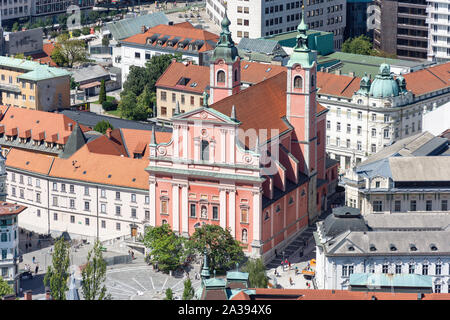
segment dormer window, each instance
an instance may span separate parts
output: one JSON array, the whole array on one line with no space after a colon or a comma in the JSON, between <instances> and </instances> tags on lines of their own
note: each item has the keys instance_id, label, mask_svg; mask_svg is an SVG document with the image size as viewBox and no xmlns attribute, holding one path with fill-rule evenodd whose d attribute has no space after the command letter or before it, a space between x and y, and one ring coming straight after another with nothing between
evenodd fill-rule
<instances>
[{"instance_id":1,"label":"dormer window","mask_svg":"<svg viewBox=\"0 0 450 320\"><path fill-rule=\"evenodd\" d=\"M391 244L390 247L390 251L397 251L397 249L395 245Z\"/></svg>"},{"instance_id":2,"label":"dormer window","mask_svg":"<svg viewBox=\"0 0 450 320\"><path fill-rule=\"evenodd\" d=\"M370 251L374 252L375 251L377 250L375 246L376 245L370 245Z\"/></svg>"},{"instance_id":3,"label":"dormer window","mask_svg":"<svg viewBox=\"0 0 450 320\"><path fill-rule=\"evenodd\" d=\"M352 246L349 246L348 249L348 251L353 251L356 249Z\"/></svg>"},{"instance_id":4,"label":"dormer window","mask_svg":"<svg viewBox=\"0 0 450 320\"><path fill-rule=\"evenodd\" d=\"M438 249L436 245L432 244L430 246L431 251L437 251Z\"/></svg>"},{"instance_id":5,"label":"dormer window","mask_svg":"<svg viewBox=\"0 0 450 320\"><path fill-rule=\"evenodd\" d=\"M413 244L410 245L410 250L413 251L417 251L417 247Z\"/></svg>"}]
</instances>

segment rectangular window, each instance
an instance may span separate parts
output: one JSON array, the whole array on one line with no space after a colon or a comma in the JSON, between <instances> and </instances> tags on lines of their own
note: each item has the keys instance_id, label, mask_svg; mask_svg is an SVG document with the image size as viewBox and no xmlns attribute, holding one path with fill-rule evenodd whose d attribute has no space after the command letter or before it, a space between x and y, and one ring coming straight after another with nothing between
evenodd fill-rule
<instances>
[{"instance_id":1,"label":"rectangular window","mask_svg":"<svg viewBox=\"0 0 450 320\"><path fill-rule=\"evenodd\" d=\"M327 120L326 127L327 129L331 129L331 124L330 120Z\"/></svg>"},{"instance_id":2,"label":"rectangular window","mask_svg":"<svg viewBox=\"0 0 450 320\"><path fill-rule=\"evenodd\" d=\"M116 230L119 231L121 230L121 224L120 223L116 223Z\"/></svg>"},{"instance_id":3,"label":"rectangular window","mask_svg":"<svg viewBox=\"0 0 450 320\"><path fill-rule=\"evenodd\" d=\"M136 194L131 194L131 202L134 202L135 204L136 200Z\"/></svg>"},{"instance_id":4,"label":"rectangular window","mask_svg":"<svg viewBox=\"0 0 450 320\"><path fill-rule=\"evenodd\" d=\"M87 201L85 201L84 204L84 210L86 211L90 211L90 203Z\"/></svg>"},{"instance_id":5,"label":"rectangular window","mask_svg":"<svg viewBox=\"0 0 450 320\"><path fill-rule=\"evenodd\" d=\"M106 204L102 203L101 205L101 209L100 212L102 213L106 213Z\"/></svg>"},{"instance_id":6,"label":"rectangular window","mask_svg":"<svg viewBox=\"0 0 450 320\"><path fill-rule=\"evenodd\" d=\"M339 122L337 122L337 126L336 129L339 133L341 130L341 123Z\"/></svg>"},{"instance_id":7,"label":"rectangular window","mask_svg":"<svg viewBox=\"0 0 450 320\"><path fill-rule=\"evenodd\" d=\"M435 269L435 275L441 275L441 264L436 264Z\"/></svg>"},{"instance_id":8,"label":"rectangular window","mask_svg":"<svg viewBox=\"0 0 450 320\"><path fill-rule=\"evenodd\" d=\"M432 200L426 200L426 211L432 211Z\"/></svg>"},{"instance_id":9,"label":"rectangular window","mask_svg":"<svg viewBox=\"0 0 450 320\"><path fill-rule=\"evenodd\" d=\"M135 52L135 57L136 59L140 59L140 52Z\"/></svg>"},{"instance_id":10,"label":"rectangular window","mask_svg":"<svg viewBox=\"0 0 450 320\"><path fill-rule=\"evenodd\" d=\"M120 216L121 214L121 207L119 206L114 207L116 208L115 212L116 210L116 215Z\"/></svg>"},{"instance_id":11,"label":"rectangular window","mask_svg":"<svg viewBox=\"0 0 450 320\"><path fill-rule=\"evenodd\" d=\"M415 272L415 265L413 264L409 264L409 271L408 269L409 274L414 274Z\"/></svg>"},{"instance_id":12,"label":"rectangular window","mask_svg":"<svg viewBox=\"0 0 450 320\"><path fill-rule=\"evenodd\" d=\"M75 216L73 215L70 216L70 221L71 223L75 223Z\"/></svg>"},{"instance_id":13,"label":"rectangular window","mask_svg":"<svg viewBox=\"0 0 450 320\"><path fill-rule=\"evenodd\" d=\"M53 191L57 191L57 184L55 181L53 184Z\"/></svg>"},{"instance_id":14,"label":"rectangular window","mask_svg":"<svg viewBox=\"0 0 450 320\"><path fill-rule=\"evenodd\" d=\"M75 209L75 200L74 199L70 199L70 207L71 209Z\"/></svg>"},{"instance_id":15,"label":"rectangular window","mask_svg":"<svg viewBox=\"0 0 450 320\"><path fill-rule=\"evenodd\" d=\"M136 208L132 208L131 211L131 216L132 218L136 218L137 217Z\"/></svg>"},{"instance_id":16,"label":"rectangular window","mask_svg":"<svg viewBox=\"0 0 450 320\"><path fill-rule=\"evenodd\" d=\"M104 220L101 221L101 226L102 228L106 228L106 221Z\"/></svg>"},{"instance_id":17,"label":"rectangular window","mask_svg":"<svg viewBox=\"0 0 450 320\"><path fill-rule=\"evenodd\" d=\"M345 265L343 265L342 268L342 277L347 277L348 275L348 267Z\"/></svg>"},{"instance_id":18,"label":"rectangular window","mask_svg":"<svg viewBox=\"0 0 450 320\"><path fill-rule=\"evenodd\" d=\"M90 224L89 218L85 218L85 225L89 225L89 222Z\"/></svg>"},{"instance_id":19,"label":"rectangular window","mask_svg":"<svg viewBox=\"0 0 450 320\"><path fill-rule=\"evenodd\" d=\"M447 211L448 209L448 200L441 200L441 211Z\"/></svg>"},{"instance_id":20,"label":"rectangular window","mask_svg":"<svg viewBox=\"0 0 450 320\"><path fill-rule=\"evenodd\" d=\"M410 203L410 211L416 211L417 207L416 202L416 200L411 200Z\"/></svg>"},{"instance_id":21,"label":"rectangular window","mask_svg":"<svg viewBox=\"0 0 450 320\"><path fill-rule=\"evenodd\" d=\"M53 206L58 206L58 198L57 197L53 197Z\"/></svg>"},{"instance_id":22,"label":"rectangular window","mask_svg":"<svg viewBox=\"0 0 450 320\"><path fill-rule=\"evenodd\" d=\"M351 119L351 109L347 109L347 119Z\"/></svg>"},{"instance_id":23,"label":"rectangular window","mask_svg":"<svg viewBox=\"0 0 450 320\"><path fill-rule=\"evenodd\" d=\"M167 95L165 91L161 91L161 99L162 101L166 101L167 97Z\"/></svg>"},{"instance_id":24,"label":"rectangular window","mask_svg":"<svg viewBox=\"0 0 450 320\"><path fill-rule=\"evenodd\" d=\"M172 93L172 102L176 102L176 94L174 93Z\"/></svg>"},{"instance_id":25,"label":"rectangular window","mask_svg":"<svg viewBox=\"0 0 450 320\"><path fill-rule=\"evenodd\" d=\"M357 119L360 120L362 120L362 112L360 111L358 111L357 115Z\"/></svg>"},{"instance_id":26,"label":"rectangular window","mask_svg":"<svg viewBox=\"0 0 450 320\"><path fill-rule=\"evenodd\" d=\"M359 126L357 128L357 135L361 135L362 133L362 128L363 127Z\"/></svg>"},{"instance_id":27,"label":"rectangular window","mask_svg":"<svg viewBox=\"0 0 450 320\"><path fill-rule=\"evenodd\" d=\"M374 112L372 115L372 121L376 121L377 116L376 115Z\"/></svg>"},{"instance_id":28,"label":"rectangular window","mask_svg":"<svg viewBox=\"0 0 450 320\"><path fill-rule=\"evenodd\" d=\"M340 139L338 136L336 139L336 146L340 146Z\"/></svg>"},{"instance_id":29,"label":"rectangular window","mask_svg":"<svg viewBox=\"0 0 450 320\"><path fill-rule=\"evenodd\" d=\"M150 218L150 211L149 210L145 210L145 220L149 220Z\"/></svg>"},{"instance_id":30,"label":"rectangular window","mask_svg":"<svg viewBox=\"0 0 450 320\"><path fill-rule=\"evenodd\" d=\"M374 200L376 201L373 201L373 211L376 212L381 212L382 210L382 201L378 200Z\"/></svg>"},{"instance_id":31,"label":"rectangular window","mask_svg":"<svg viewBox=\"0 0 450 320\"><path fill-rule=\"evenodd\" d=\"M213 209L213 213L212 218L213 220L217 220L219 219L218 215L219 207L217 206L213 206L212 209Z\"/></svg>"},{"instance_id":32,"label":"rectangular window","mask_svg":"<svg viewBox=\"0 0 450 320\"><path fill-rule=\"evenodd\" d=\"M399 200L395 200L394 209L395 212L400 212L401 210L401 201Z\"/></svg>"},{"instance_id":33,"label":"rectangular window","mask_svg":"<svg viewBox=\"0 0 450 320\"><path fill-rule=\"evenodd\" d=\"M74 185L70 185L70 193L74 193Z\"/></svg>"},{"instance_id":34,"label":"rectangular window","mask_svg":"<svg viewBox=\"0 0 450 320\"><path fill-rule=\"evenodd\" d=\"M196 204L190 204L190 217L195 218L196 216Z\"/></svg>"},{"instance_id":35,"label":"rectangular window","mask_svg":"<svg viewBox=\"0 0 450 320\"><path fill-rule=\"evenodd\" d=\"M190 102L191 106L195 104L195 97L193 96L190 97Z\"/></svg>"},{"instance_id":36,"label":"rectangular window","mask_svg":"<svg viewBox=\"0 0 450 320\"><path fill-rule=\"evenodd\" d=\"M395 268L395 273L397 274L401 274L402 272L402 266L401 264L397 264Z\"/></svg>"},{"instance_id":37,"label":"rectangular window","mask_svg":"<svg viewBox=\"0 0 450 320\"><path fill-rule=\"evenodd\" d=\"M383 264L382 267L382 272L383 274L387 274L388 272L388 264Z\"/></svg>"},{"instance_id":38,"label":"rectangular window","mask_svg":"<svg viewBox=\"0 0 450 320\"><path fill-rule=\"evenodd\" d=\"M357 141L357 150L360 151L362 150L362 142L361 141Z\"/></svg>"},{"instance_id":39,"label":"rectangular window","mask_svg":"<svg viewBox=\"0 0 450 320\"><path fill-rule=\"evenodd\" d=\"M347 133L351 133L351 124L347 124Z\"/></svg>"},{"instance_id":40,"label":"rectangular window","mask_svg":"<svg viewBox=\"0 0 450 320\"><path fill-rule=\"evenodd\" d=\"M340 117L341 115L341 108L338 107L337 110L337 117Z\"/></svg>"},{"instance_id":41,"label":"rectangular window","mask_svg":"<svg viewBox=\"0 0 450 320\"><path fill-rule=\"evenodd\" d=\"M422 267L422 275L428 275L428 265L426 264L425 263Z\"/></svg>"},{"instance_id":42,"label":"rectangular window","mask_svg":"<svg viewBox=\"0 0 450 320\"><path fill-rule=\"evenodd\" d=\"M40 179L36 179L36 187L39 188L40 188Z\"/></svg>"},{"instance_id":43,"label":"rectangular window","mask_svg":"<svg viewBox=\"0 0 450 320\"><path fill-rule=\"evenodd\" d=\"M89 187L85 186L84 189L84 195L89 195Z\"/></svg>"},{"instance_id":44,"label":"rectangular window","mask_svg":"<svg viewBox=\"0 0 450 320\"><path fill-rule=\"evenodd\" d=\"M37 217L40 217L41 215L40 209L37 209Z\"/></svg>"},{"instance_id":45,"label":"rectangular window","mask_svg":"<svg viewBox=\"0 0 450 320\"><path fill-rule=\"evenodd\" d=\"M376 144L371 144L371 151L372 153L376 153Z\"/></svg>"},{"instance_id":46,"label":"rectangular window","mask_svg":"<svg viewBox=\"0 0 450 320\"><path fill-rule=\"evenodd\" d=\"M120 192L116 192L116 198L114 199L119 200L120 200Z\"/></svg>"},{"instance_id":47,"label":"rectangular window","mask_svg":"<svg viewBox=\"0 0 450 320\"><path fill-rule=\"evenodd\" d=\"M58 220L58 214L56 213L54 213L53 217L55 222L56 221Z\"/></svg>"},{"instance_id":48,"label":"rectangular window","mask_svg":"<svg viewBox=\"0 0 450 320\"><path fill-rule=\"evenodd\" d=\"M441 293L441 285L439 284L435 284L434 293Z\"/></svg>"},{"instance_id":49,"label":"rectangular window","mask_svg":"<svg viewBox=\"0 0 450 320\"><path fill-rule=\"evenodd\" d=\"M168 214L168 205L167 200L162 200L161 203L161 214Z\"/></svg>"},{"instance_id":50,"label":"rectangular window","mask_svg":"<svg viewBox=\"0 0 450 320\"><path fill-rule=\"evenodd\" d=\"M150 203L149 199L150 201L150 197L149 196L145 196L145 204L149 204Z\"/></svg>"},{"instance_id":51,"label":"rectangular window","mask_svg":"<svg viewBox=\"0 0 450 320\"><path fill-rule=\"evenodd\" d=\"M106 198L106 190L105 189L101 189L101 193L100 197L102 198Z\"/></svg>"},{"instance_id":52,"label":"rectangular window","mask_svg":"<svg viewBox=\"0 0 450 320\"><path fill-rule=\"evenodd\" d=\"M242 209L241 210L241 223L248 223L248 209L244 208Z\"/></svg>"},{"instance_id":53,"label":"rectangular window","mask_svg":"<svg viewBox=\"0 0 450 320\"><path fill-rule=\"evenodd\" d=\"M40 193L36 193L36 202L39 203L41 202L41 194Z\"/></svg>"},{"instance_id":54,"label":"rectangular window","mask_svg":"<svg viewBox=\"0 0 450 320\"><path fill-rule=\"evenodd\" d=\"M376 137L376 129L374 128L372 128L371 132L371 136L374 137Z\"/></svg>"}]
</instances>

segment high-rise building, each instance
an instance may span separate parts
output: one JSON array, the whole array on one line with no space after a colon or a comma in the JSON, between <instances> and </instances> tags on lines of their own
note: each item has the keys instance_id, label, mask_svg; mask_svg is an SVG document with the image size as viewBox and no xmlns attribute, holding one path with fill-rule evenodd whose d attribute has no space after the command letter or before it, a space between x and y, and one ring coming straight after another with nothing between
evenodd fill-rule
<instances>
[{"instance_id":1,"label":"high-rise building","mask_svg":"<svg viewBox=\"0 0 450 320\"><path fill-rule=\"evenodd\" d=\"M369 38L373 39L373 29L368 28L368 20L370 16L367 12L369 8L372 4L374 0L347 0L346 10L347 14L345 29L344 34L344 40L351 38L359 37L361 35L365 35L369 36Z\"/></svg>"},{"instance_id":2,"label":"high-rise building","mask_svg":"<svg viewBox=\"0 0 450 320\"><path fill-rule=\"evenodd\" d=\"M301 18L301 8L303 3L305 9L305 21L310 29L322 31L333 32L334 36L334 45L335 49L340 49L342 45L345 26L346 24L346 0L308 0L304 1L276 0L249 0L243 1L231 0L226 3L220 0L207 0L206 5L206 9L210 19L219 24L226 10L231 23L230 30L237 43L243 38L258 38L296 30Z\"/></svg>"},{"instance_id":3,"label":"high-rise building","mask_svg":"<svg viewBox=\"0 0 450 320\"><path fill-rule=\"evenodd\" d=\"M374 30L374 48L395 55L400 59L408 59L412 60L427 59L428 32L428 28L426 24L426 15L427 0L375 0L374 4L377 8L375 13L377 25Z\"/></svg>"},{"instance_id":4,"label":"high-rise building","mask_svg":"<svg viewBox=\"0 0 450 320\"><path fill-rule=\"evenodd\" d=\"M450 2L447 0L427 0L428 5L426 10L427 14L427 18L426 21L428 25L428 60L435 60L439 62L446 61L450 61Z\"/></svg>"}]
</instances>

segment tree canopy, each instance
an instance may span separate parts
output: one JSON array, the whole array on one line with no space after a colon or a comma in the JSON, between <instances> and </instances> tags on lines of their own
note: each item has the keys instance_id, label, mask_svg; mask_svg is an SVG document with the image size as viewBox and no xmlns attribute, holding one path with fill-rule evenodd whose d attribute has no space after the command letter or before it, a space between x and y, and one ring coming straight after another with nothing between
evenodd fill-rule
<instances>
[{"instance_id":1,"label":"tree canopy","mask_svg":"<svg viewBox=\"0 0 450 320\"><path fill-rule=\"evenodd\" d=\"M184 281L184 289L182 299L185 300L192 300L194 297L195 292L190 278L189 278Z\"/></svg>"},{"instance_id":2,"label":"tree canopy","mask_svg":"<svg viewBox=\"0 0 450 320\"><path fill-rule=\"evenodd\" d=\"M362 35L361 36L354 38L350 38L345 41L342 46L342 51L348 53L360 54L365 55L373 55L372 44L369 37Z\"/></svg>"},{"instance_id":3,"label":"tree canopy","mask_svg":"<svg viewBox=\"0 0 450 320\"><path fill-rule=\"evenodd\" d=\"M105 120L101 120L94 126L94 130L103 134L105 134L107 129L109 128L114 129L114 128L109 122Z\"/></svg>"},{"instance_id":4,"label":"tree canopy","mask_svg":"<svg viewBox=\"0 0 450 320\"><path fill-rule=\"evenodd\" d=\"M264 264L262 260L260 258L258 259L249 259L243 267L241 271L249 273L249 277L250 287L253 288L266 288L268 284L268 278L266 274L266 269Z\"/></svg>"},{"instance_id":5,"label":"tree canopy","mask_svg":"<svg viewBox=\"0 0 450 320\"><path fill-rule=\"evenodd\" d=\"M106 300L112 298L106 291L105 281L106 279L106 263L102 256L101 245L98 239L95 243L93 248L88 252L87 261L85 266L82 271L82 286L83 296L85 300Z\"/></svg>"},{"instance_id":6,"label":"tree canopy","mask_svg":"<svg viewBox=\"0 0 450 320\"><path fill-rule=\"evenodd\" d=\"M210 261L209 263L210 271L217 270L228 270L235 266L236 263L241 263L244 259L244 254L239 242L233 238L228 229L224 229L217 225L212 225L206 224L196 229L196 230L187 243L187 248L199 254L203 253L205 247L207 247Z\"/></svg>"},{"instance_id":7,"label":"tree canopy","mask_svg":"<svg viewBox=\"0 0 450 320\"><path fill-rule=\"evenodd\" d=\"M54 248L52 256L52 265L48 266L47 272L44 278L44 285L49 285L51 292L51 294L54 300L66 300L66 291L68 290L68 286L67 281L69 277L68 269L69 267L69 245L62 236L60 239L55 242Z\"/></svg>"},{"instance_id":8,"label":"tree canopy","mask_svg":"<svg viewBox=\"0 0 450 320\"><path fill-rule=\"evenodd\" d=\"M177 236L170 228L168 224L164 224L156 227L148 227L146 230L143 243L149 249L149 253L152 262L157 262L160 270L165 271L174 271L182 265L184 258L183 239Z\"/></svg>"},{"instance_id":9,"label":"tree canopy","mask_svg":"<svg viewBox=\"0 0 450 320\"><path fill-rule=\"evenodd\" d=\"M0 300L3 296L7 295L14 294L14 291L12 287L0 276Z\"/></svg>"},{"instance_id":10,"label":"tree canopy","mask_svg":"<svg viewBox=\"0 0 450 320\"><path fill-rule=\"evenodd\" d=\"M52 60L59 66L66 66L70 68L76 63L83 62L87 60L87 55L86 46L84 40L69 39L69 36L65 33L58 36L57 41L51 55Z\"/></svg>"}]
</instances>

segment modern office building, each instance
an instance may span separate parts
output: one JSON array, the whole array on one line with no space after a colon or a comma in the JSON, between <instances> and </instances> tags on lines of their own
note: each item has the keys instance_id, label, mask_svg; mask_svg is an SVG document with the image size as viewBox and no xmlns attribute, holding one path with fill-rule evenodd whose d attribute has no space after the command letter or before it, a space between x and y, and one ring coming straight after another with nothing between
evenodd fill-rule
<instances>
[{"instance_id":1,"label":"modern office building","mask_svg":"<svg viewBox=\"0 0 450 320\"><path fill-rule=\"evenodd\" d=\"M423 59L427 59L428 36L427 15L426 11L427 7L427 0L373 0L376 7L376 19L377 25L374 31L374 48L395 55L401 59L419 60Z\"/></svg>"},{"instance_id":2,"label":"modern office building","mask_svg":"<svg viewBox=\"0 0 450 320\"><path fill-rule=\"evenodd\" d=\"M305 15L304 19L310 29L331 32L334 34L334 47L339 50L342 45L344 37L344 31L346 23L346 0L313 0L297 1L279 0L273 1L253 0L245 1L233 0L225 2L220 0L207 0L206 5L206 10L211 20L219 24L226 10L231 23L230 30L238 43L242 38L258 38L296 30L301 18L301 13L302 3L305 7Z\"/></svg>"},{"instance_id":3,"label":"modern office building","mask_svg":"<svg viewBox=\"0 0 450 320\"><path fill-rule=\"evenodd\" d=\"M443 0L427 0L427 17L426 21L428 26L428 60L435 60L439 62L448 61L450 60L450 5L449 1Z\"/></svg>"},{"instance_id":4,"label":"modern office building","mask_svg":"<svg viewBox=\"0 0 450 320\"><path fill-rule=\"evenodd\" d=\"M368 26L368 20L371 17L372 11L370 6L373 4L373 0L347 0L347 15L345 28L344 35L344 41L350 38L358 37L361 35L365 35L372 39L373 39L373 29Z\"/></svg>"}]
</instances>

